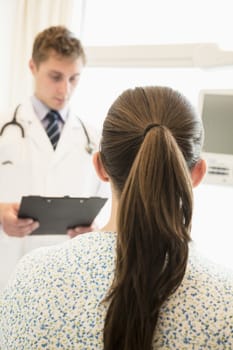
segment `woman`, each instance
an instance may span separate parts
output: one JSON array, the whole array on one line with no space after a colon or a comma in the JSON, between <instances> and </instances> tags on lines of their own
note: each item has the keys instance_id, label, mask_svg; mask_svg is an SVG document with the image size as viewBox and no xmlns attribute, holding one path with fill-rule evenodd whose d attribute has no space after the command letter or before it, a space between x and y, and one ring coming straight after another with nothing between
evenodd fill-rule
<instances>
[{"instance_id":1,"label":"woman","mask_svg":"<svg viewBox=\"0 0 233 350\"><path fill-rule=\"evenodd\" d=\"M108 224L99 232L85 234L61 245L36 250L22 259L12 279L1 298L1 344L4 349L35 349L44 348L125 350L178 349L233 349L233 287L232 276L227 276L205 261L196 253L190 241L190 234L193 206L192 187L197 186L205 174L206 166L200 155L203 141L202 123L187 100L179 93L167 87L144 87L126 91L113 103L104 122L100 150L93 158L97 173L103 181L110 181L112 192L112 211Z\"/></svg>"}]
</instances>

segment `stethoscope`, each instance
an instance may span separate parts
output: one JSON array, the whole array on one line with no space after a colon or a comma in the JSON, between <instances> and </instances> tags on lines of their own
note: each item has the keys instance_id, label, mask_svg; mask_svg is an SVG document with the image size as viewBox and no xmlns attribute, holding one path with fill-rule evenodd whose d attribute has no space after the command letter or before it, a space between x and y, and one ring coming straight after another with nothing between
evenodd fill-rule
<instances>
[{"instance_id":1,"label":"stethoscope","mask_svg":"<svg viewBox=\"0 0 233 350\"><path fill-rule=\"evenodd\" d=\"M20 106L20 103L15 109L13 115L13 117L11 121L4 124L1 129L0 132L0 136L3 136L3 134L6 128L10 126L16 126L20 128L22 138L25 138L25 131L23 125L18 122L16 117L17 117L18 110ZM78 118L84 132L86 139L86 144L85 149L88 154L92 155L95 149L95 143L91 141L88 131L83 122L80 118Z\"/></svg>"}]
</instances>

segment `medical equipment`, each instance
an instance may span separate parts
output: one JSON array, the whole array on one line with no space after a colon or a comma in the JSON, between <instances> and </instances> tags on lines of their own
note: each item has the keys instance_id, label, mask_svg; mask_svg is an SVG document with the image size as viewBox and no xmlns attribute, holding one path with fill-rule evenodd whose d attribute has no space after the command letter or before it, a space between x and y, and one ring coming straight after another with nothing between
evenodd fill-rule
<instances>
[{"instance_id":1,"label":"medical equipment","mask_svg":"<svg viewBox=\"0 0 233 350\"><path fill-rule=\"evenodd\" d=\"M204 179L205 183L221 185L233 185L233 139L232 135L233 125L233 90L202 90L199 96L200 112L203 122L205 133L203 151L203 157L207 162L207 173Z\"/></svg>"},{"instance_id":2,"label":"medical equipment","mask_svg":"<svg viewBox=\"0 0 233 350\"><path fill-rule=\"evenodd\" d=\"M9 122L4 124L1 129L0 132L0 136L3 136L3 134L6 128L10 126L16 126L20 128L22 138L26 137L25 136L25 134L24 127L16 119L19 107L20 107L20 103L15 109L12 120ZM80 118L78 118L79 120L85 135L86 139L86 144L85 149L88 154L92 155L95 149L95 143L92 142L89 135L88 131L83 122Z\"/></svg>"},{"instance_id":3,"label":"medical equipment","mask_svg":"<svg viewBox=\"0 0 233 350\"><path fill-rule=\"evenodd\" d=\"M92 142L88 133L87 129L84 124L82 120L79 118L78 118L85 134L86 139L87 143L86 142L85 150L86 150L88 154L92 155L95 149L95 143Z\"/></svg>"},{"instance_id":4,"label":"medical equipment","mask_svg":"<svg viewBox=\"0 0 233 350\"><path fill-rule=\"evenodd\" d=\"M12 120L9 122L4 124L1 129L0 132L0 136L2 136L5 130L8 126L16 126L20 128L21 132L21 135L24 139L25 135L25 134L23 126L18 122L17 122L16 118L18 110L20 106L20 103L15 109Z\"/></svg>"}]
</instances>

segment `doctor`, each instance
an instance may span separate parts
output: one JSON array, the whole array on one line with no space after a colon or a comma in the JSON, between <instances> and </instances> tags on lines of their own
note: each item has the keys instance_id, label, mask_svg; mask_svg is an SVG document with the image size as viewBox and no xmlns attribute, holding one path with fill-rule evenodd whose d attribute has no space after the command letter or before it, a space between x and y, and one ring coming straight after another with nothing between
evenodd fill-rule
<instances>
[{"instance_id":1,"label":"doctor","mask_svg":"<svg viewBox=\"0 0 233 350\"><path fill-rule=\"evenodd\" d=\"M38 34L34 41L32 56L29 66L35 81L34 94L29 100L19 106L13 123L4 128L5 124L11 122L14 111L9 115L0 116L0 221L2 229L0 236L0 288L4 285L16 263L21 256L33 248L44 245L53 244L65 239L65 237L51 236L40 237L36 236L27 236L38 227L39 223L29 219L18 219L17 214L22 195L60 196L79 196L83 197L101 195L99 182L93 168L91 155L94 145L98 143L96 133L90 129L85 127L76 115L72 113L69 107L69 101L77 85L86 60L84 50L81 43L67 28L59 26L49 28ZM46 131L49 127L50 120L48 114L52 110L56 115L57 134L54 146ZM78 227L67 232L70 238L93 228Z\"/></svg>"}]
</instances>

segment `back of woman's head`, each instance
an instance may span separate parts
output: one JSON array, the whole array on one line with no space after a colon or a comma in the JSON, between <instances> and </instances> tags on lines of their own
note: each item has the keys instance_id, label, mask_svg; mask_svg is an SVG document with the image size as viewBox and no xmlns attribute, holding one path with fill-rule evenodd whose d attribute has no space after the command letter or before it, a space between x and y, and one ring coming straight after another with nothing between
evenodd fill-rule
<instances>
[{"instance_id":1,"label":"back of woman's head","mask_svg":"<svg viewBox=\"0 0 233 350\"><path fill-rule=\"evenodd\" d=\"M203 131L201 121L196 115L190 103L178 92L166 87L144 87L125 91L112 105L104 122L101 146L101 159L106 170L112 181L119 200L117 223L117 252L115 276L112 287L106 300L110 302L105 322L104 337L105 350L115 349L128 350L146 350L151 348L161 306L164 302L179 286L182 281L187 263L192 213L192 186L190 172L199 159L203 140Z\"/></svg>"}]
</instances>

